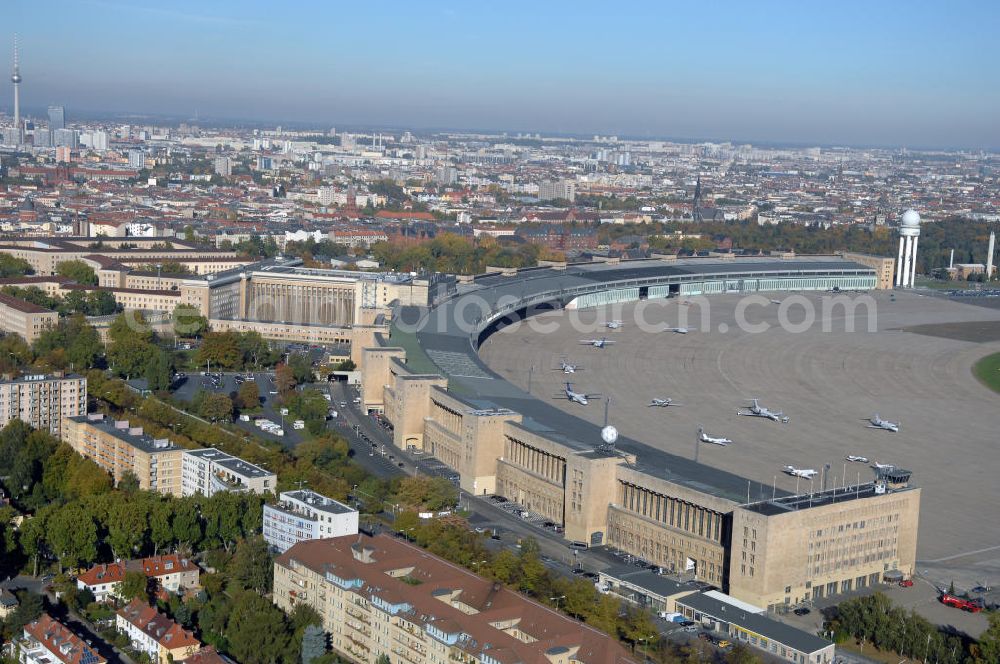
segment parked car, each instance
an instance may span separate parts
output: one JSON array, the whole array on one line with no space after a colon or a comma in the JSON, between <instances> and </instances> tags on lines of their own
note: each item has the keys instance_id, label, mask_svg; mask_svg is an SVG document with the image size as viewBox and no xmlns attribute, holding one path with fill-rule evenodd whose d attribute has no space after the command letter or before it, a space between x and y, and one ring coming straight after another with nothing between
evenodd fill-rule
<instances>
[{"instance_id":1,"label":"parked car","mask_svg":"<svg viewBox=\"0 0 1000 664\"><path fill-rule=\"evenodd\" d=\"M904 579L899 582L899 586L904 588L908 588L913 586L914 584L913 580L909 579Z\"/></svg>"},{"instance_id":2,"label":"parked car","mask_svg":"<svg viewBox=\"0 0 1000 664\"><path fill-rule=\"evenodd\" d=\"M794 610L793 613L798 616L802 616L810 614L811 610L807 607L799 607Z\"/></svg>"}]
</instances>

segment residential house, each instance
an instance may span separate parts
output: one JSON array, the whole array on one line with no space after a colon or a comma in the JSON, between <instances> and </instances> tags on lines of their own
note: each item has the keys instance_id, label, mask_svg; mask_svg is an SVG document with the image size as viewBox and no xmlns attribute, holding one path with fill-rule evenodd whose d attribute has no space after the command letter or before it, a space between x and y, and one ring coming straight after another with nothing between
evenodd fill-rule
<instances>
[{"instance_id":1,"label":"residential house","mask_svg":"<svg viewBox=\"0 0 1000 664\"><path fill-rule=\"evenodd\" d=\"M157 664L169 664L190 657L199 651L203 645L190 632L185 630L178 624L146 603L139 600L134 600L116 613L116 628L127 636L135 649L145 653Z\"/></svg>"}]
</instances>

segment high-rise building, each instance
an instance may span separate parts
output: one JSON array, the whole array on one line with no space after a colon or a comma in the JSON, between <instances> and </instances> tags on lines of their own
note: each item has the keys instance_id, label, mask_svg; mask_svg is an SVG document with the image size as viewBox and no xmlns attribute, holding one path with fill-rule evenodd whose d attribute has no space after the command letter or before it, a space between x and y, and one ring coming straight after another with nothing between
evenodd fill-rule
<instances>
[{"instance_id":1,"label":"high-rise building","mask_svg":"<svg viewBox=\"0 0 1000 664\"><path fill-rule=\"evenodd\" d=\"M52 133L49 128L41 127L36 127L33 133L33 145L36 147L52 147Z\"/></svg>"},{"instance_id":2,"label":"high-rise building","mask_svg":"<svg viewBox=\"0 0 1000 664\"><path fill-rule=\"evenodd\" d=\"M129 150L129 168L136 170L141 170L145 168L145 152L141 150Z\"/></svg>"},{"instance_id":3,"label":"high-rise building","mask_svg":"<svg viewBox=\"0 0 1000 664\"><path fill-rule=\"evenodd\" d=\"M54 106L48 106L49 128L53 130L58 129L65 129L65 110L63 106Z\"/></svg>"},{"instance_id":4,"label":"high-rise building","mask_svg":"<svg viewBox=\"0 0 1000 664\"><path fill-rule=\"evenodd\" d=\"M229 157L222 155L215 157L214 164L214 169L216 174L225 177L231 176L232 172L232 163Z\"/></svg>"},{"instance_id":5,"label":"high-rise building","mask_svg":"<svg viewBox=\"0 0 1000 664\"><path fill-rule=\"evenodd\" d=\"M155 439L144 433L142 427L132 427L127 420L119 421L105 419L101 413L86 414L82 412L77 416L64 418L65 440L80 455L93 460L104 470L112 475L117 484L128 472L137 478L140 489L171 495L181 495L181 480L182 450L166 438Z\"/></svg>"},{"instance_id":6,"label":"high-rise building","mask_svg":"<svg viewBox=\"0 0 1000 664\"><path fill-rule=\"evenodd\" d=\"M561 199L571 202L575 201L575 182L571 180L557 180L553 181L543 181L539 183L539 200L547 200Z\"/></svg>"},{"instance_id":7,"label":"high-rise building","mask_svg":"<svg viewBox=\"0 0 1000 664\"><path fill-rule=\"evenodd\" d=\"M61 129L53 130L53 143L59 147L68 147L72 149L77 149L79 146L79 136L78 132L72 129Z\"/></svg>"},{"instance_id":8,"label":"high-rise building","mask_svg":"<svg viewBox=\"0 0 1000 664\"><path fill-rule=\"evenodd\" d=\"M62 436L63 418L76 417L86 413L87 403L87 378L71 374L66 376L50 375L28 375L15 379L0 380L0 429L14 419L20 419L35 428L46 431L58 437Z\"/></svg>"}]
</instances>

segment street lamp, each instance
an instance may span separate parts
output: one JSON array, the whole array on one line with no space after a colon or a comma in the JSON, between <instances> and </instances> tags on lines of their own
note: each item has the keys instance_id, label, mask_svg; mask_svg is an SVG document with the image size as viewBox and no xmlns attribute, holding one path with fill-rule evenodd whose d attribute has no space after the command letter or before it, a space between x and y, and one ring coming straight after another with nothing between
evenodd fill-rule
<instances>
[{"instance_id":1,"label":"street lamp","mask_svg":"<svg viewBox=\"0 0 1000 664\"><path fill-rule=\"evenodd\" d=\"M562 596L549 597L550 601L555 601L556 603L556 610L559 611L560 605L560 601L564 599L565 599L565 595L560 595Z\"/></svg>"}]
</instances>

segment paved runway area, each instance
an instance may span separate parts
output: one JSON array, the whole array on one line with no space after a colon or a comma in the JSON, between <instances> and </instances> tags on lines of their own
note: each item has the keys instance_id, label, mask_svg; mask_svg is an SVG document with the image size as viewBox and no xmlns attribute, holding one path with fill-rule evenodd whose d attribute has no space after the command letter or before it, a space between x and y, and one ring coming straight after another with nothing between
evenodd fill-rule
<instances>
[{"instance_id":1,"label":"paved runway area","mask_svg":"<svg viewBox=\"0 0 1000 664\"><path fill-rule=\"evenodd\" d=\"M767 496L773 486L795 491L797 480L780 472L784 465L828 471L830 485L871 480L871 471L866 464L844 462L849 453L913 470L914 483L923 488L918 558L942 575L975 569L975 576L1000 573L1000 530L995 525L1000 496L1000 400L971 375L971 365L983 355L1000 350L1000 311L912 293L848 295L873 298L871 311L876 333L868 332L868 308L833 308L824 332L820 317L805 333L782 329L778 324L782 313L795 324L802 320L807 302L819 312L834 294L771 294L758 298L741 312L739 295L650 301L602 310L545 314L536 321L554 329L546 334L523 325L496 333L481 349L482 358L499 374L536 395L597 424L604 420L604 405L599 397L586 406L554 399L569 378L577 391L611 396L610 421L625 435L680 455L694 456L697 428L735 440L731 446L700 445L700 461L751 478L751 497ZM782 424L759 418L737 416L737 409L755 396L768 408L784 411L791 421ZM635 321L637 312L650 324L691 327L689 334L643 331ZM876 414L901 425L899 434L866 427L866 419ZM750 323L769 323L770 329L756 334L740 329L738 315ZM617 342L603 350L579 344L579 340L605 337ZM650 399L670 397L683 406L666 408L649 407ZM583 368L570 376L558 370L560 357ZM594 321L621 318L625 325L614 331ZM584 330L574 329L573 318L590 325ZM799 481L799 490L808 490L808 482Z\"/></svg>"}]
</instances>

